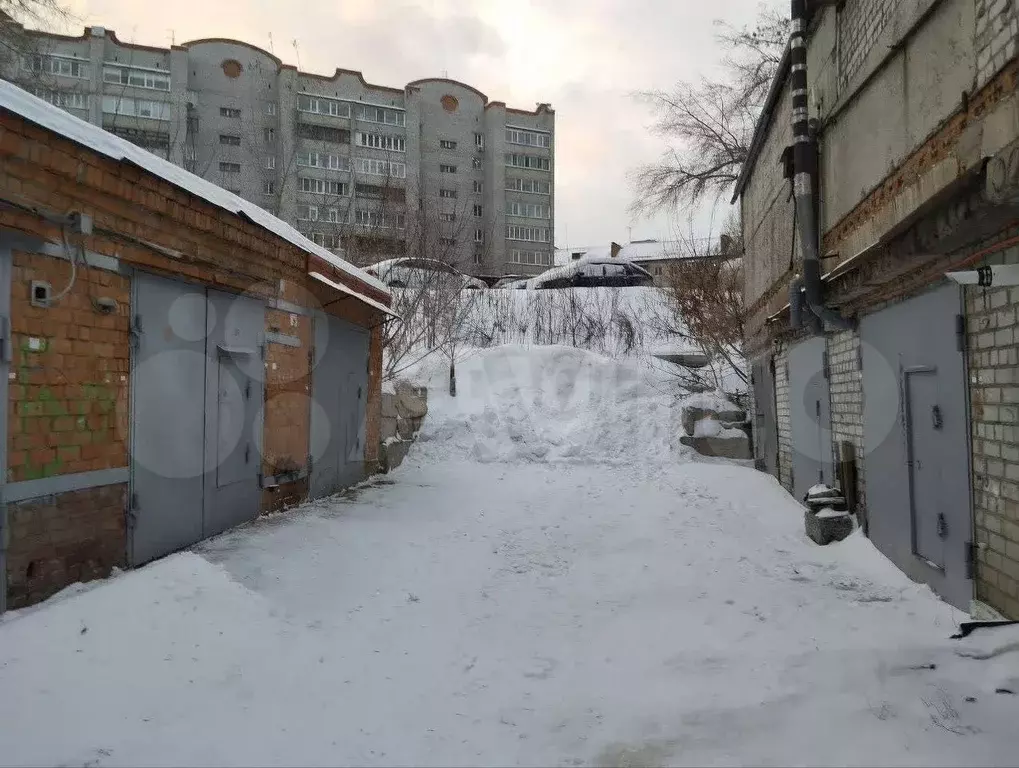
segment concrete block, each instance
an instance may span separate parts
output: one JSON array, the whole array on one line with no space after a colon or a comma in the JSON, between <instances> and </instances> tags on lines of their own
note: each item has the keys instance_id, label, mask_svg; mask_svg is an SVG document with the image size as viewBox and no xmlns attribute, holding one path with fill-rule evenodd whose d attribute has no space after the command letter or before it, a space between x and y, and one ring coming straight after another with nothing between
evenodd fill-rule
<instances>
[{"instance_id":1,"label":"concrete block","mask_svg":"<svg viewBox=\"0 0 1019 768\"><path fill-rule=\"evenodd\" d=\"M399 418L396 423L397 429L397 433L402 440L412 440L415 432L414 420L407 418Z\"/></svg>"},{"instance_id":2,"label":"concrete block","mask_svg":"<svg viewBox=\"0 0 1019 768\"><path fill-rule=\"evenodd\" d=\"M680 437L680 442L684 445L691 447L701 455L740 460L748 460L752 458L752 454L749 440L745 434L741 437L728 438L708 437L701 437L697 438L686 435Z\"/></svg>"},{"instance_id":3,"label":"concrete block","mask_svg":"<svg viewBox=\"0 0 1019 768\"><path fill-rule=\"evenodd\" d=\"M746 421L746 415L744 411L720 411L688 406L684 406L681 416L684 429L687 435L693 435L696 422L706 418L712 418L720 422L741 425Z\"/></svg>"},{"instance_id":4,"label":"concrete block","mask_svg":"<svg viewBox=\"0 0 1019 768\"><path fill-rule=\"evenodd\" d=\"M853 520L848 514L826 515L819 515L809 510L805 510L804 515L805 532L810 539L821 546L837 541L841 541L850 535L854 528Z\"/></svg>"},{"instance_id":5,"label":"concrete block","mask_svg":"<svg viewBox=\"0 0 1019 768\"><path fill-rule=\"evenodd\" d=\"M405 418L423 418L427 413L427 390L400 383L396 385L396 408L399 416Z\"/></svg>"}]
</instances>

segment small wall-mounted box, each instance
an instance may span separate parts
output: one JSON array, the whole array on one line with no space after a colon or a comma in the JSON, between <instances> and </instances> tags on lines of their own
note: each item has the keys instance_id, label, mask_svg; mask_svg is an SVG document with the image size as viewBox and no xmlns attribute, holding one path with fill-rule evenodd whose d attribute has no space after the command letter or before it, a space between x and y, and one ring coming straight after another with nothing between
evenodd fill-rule
<instances>
[{"instance_id":1,"label":"small wall-mounted box","mask_svg":"<svg viewBox=\"0 0 1019 768\"><path fill-rule=\"evenodd\" d=\"M30 284L30 302L32 306L46 308L50 306L50 301L52 294L52 287L48 282L32 280Z\"/></svg>"}]
</instances>

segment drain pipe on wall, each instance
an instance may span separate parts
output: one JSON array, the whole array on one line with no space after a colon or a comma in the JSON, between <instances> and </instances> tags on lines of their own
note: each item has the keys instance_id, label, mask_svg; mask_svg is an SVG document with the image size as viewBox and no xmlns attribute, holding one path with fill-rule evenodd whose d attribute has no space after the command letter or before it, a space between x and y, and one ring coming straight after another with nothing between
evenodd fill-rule
<instances>
[{"instance_id":1,"label":"drain pipe on wall","mask_svg":"<svg viewBox=\"0 0 1019 768\"><path fill-rule=\"evenodd\" d=\"M807 27L807 0L791 0L791 25L790 48L792 102L794 189L797 228L803 249L802 280L806 308L819 322L813 324L815 333L823 331L823 322L837 330L855 329L855 323L824 304L819 255L819 242L814 189L818 171L818 157L816 140L812 135L809 123L806 35Z\"/></svg>"}]
</instances>

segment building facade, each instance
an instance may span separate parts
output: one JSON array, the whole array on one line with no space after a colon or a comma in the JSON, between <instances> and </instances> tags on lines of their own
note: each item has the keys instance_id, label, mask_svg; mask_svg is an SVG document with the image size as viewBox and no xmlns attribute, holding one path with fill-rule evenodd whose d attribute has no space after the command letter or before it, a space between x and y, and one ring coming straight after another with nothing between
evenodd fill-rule
<instances>
[{"instance_id":1,"label":"building facade","mask_svg":"<svg viewBox=\"0 0 1019 768\"><path fill-rule=\"evenodd\" d=\"M376 469L381 439L382 329L391 297L385 286L250 203L30 96L0 81L0 346L0 401L5 402L0 423L0 611L40 601L69 584L107 575L114 566L140 565L272 510L351 486Z\"/></svg>"},{"instance_id":2,"label":"building facade","mask_svg":"<svg viewBox=\"0 0 1019 768\"><path fill-rule=\"evenodd\" d=\"M745 248L746 345L754 376L755 448L758 462L799 498L818 480L838 484L850 498L864 530L882 552L914 580L927 583L950 603L978 614L1019 618L1019 290L1005 265L1019 263L1019 10L1005 0L850 0L837 4L794 1L806 14L779 69L735 194L741 206ZM792 146L805 142L816 149L816 162L796 163ZM795 196L807 191L814 205L796 208ZM806 70L807 88L793 80ZM810 265L811 248L820 265Z\"/></svg>"},{"instance_id":3,"label":"building facade","mask_svg":"<svg viewBox=\"0 0 1019 768\"><path fill-rule=\"evenodd\" d=\"M403 254L442 259L474 274L536 273L552 265L554 218L554 111L545 103L530 111L510 108L467 85L447 79L422 79L399 88L367 84L360 72L338 69L330 77L301 72L268 52L239 41L219 39L199 40L163 49L120 42L113 31L90 26L80 38L33 33L36 47L5 77L41 97L267 209L330 250L344 249L350 259L365 264Z\"/></svg>"}]
</instances>

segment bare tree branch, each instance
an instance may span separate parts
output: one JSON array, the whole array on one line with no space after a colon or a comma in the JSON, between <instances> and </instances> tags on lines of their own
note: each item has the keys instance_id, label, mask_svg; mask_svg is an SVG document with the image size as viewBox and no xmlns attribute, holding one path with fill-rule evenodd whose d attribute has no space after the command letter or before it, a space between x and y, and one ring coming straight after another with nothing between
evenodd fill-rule
<instances>
[{"instance_id":1,"label":"bare tree branch","mask_svg":"<svg viewBox=\"0 0 1019 768\"><path fill-rule=\"evenodd\" d=\"M668 148L657 161L640 167L631 173L631 184L637 194L630 208L634 215L645 215L662 210L674 210L725 194L732 188L748 155L755 125L785 47L787 38L787 20L775 9L762 6L754 26L740 28L718 21L717 41L733 51L723 60L726 72L721 78L679 82L672 91L643 91L634 96L649 106L654 116L652 132L666 141Z\"/></svg>"}]
</instances>

